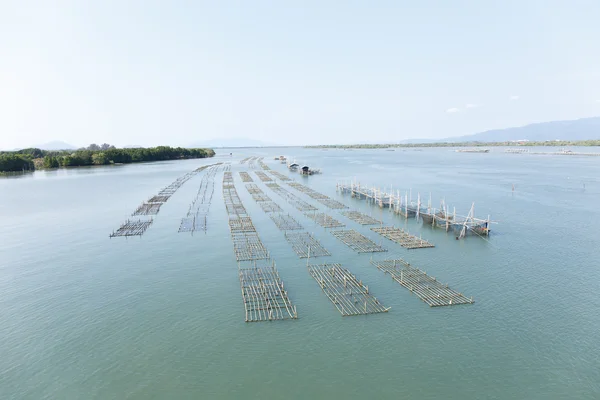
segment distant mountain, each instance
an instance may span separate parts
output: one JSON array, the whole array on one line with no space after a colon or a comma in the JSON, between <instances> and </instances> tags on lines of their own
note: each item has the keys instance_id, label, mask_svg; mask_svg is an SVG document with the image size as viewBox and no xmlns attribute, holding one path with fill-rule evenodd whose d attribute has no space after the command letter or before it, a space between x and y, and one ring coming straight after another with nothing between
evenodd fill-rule
<instances>
[{"instance_id":1,"label":"distant mountain","mask_svg":"<svg viewBox=\"0 0 600 400\"><path fill-rule=\"evenodd\" d=\"M44 150L75 150L78 148L77 147L67 143L60 141L53 141L42 144L36 145L30 147L38 148Z\"/></svg>"},{"instance_id":2,"label":"distant mountain","mask_svg":"<svg viewBox=\"0 0 600 400\"><path fill-rule=\"evenodd\" d=\"M535 141L570 140L595 140L600 139L600 117L593 117L574 120L560 121L555 121L531 124L520 127L492 130L465 136L444 139L438 141L451 142L464 142L469 141L492 142L498 142L524 140Z\"/></svg>"},{"instance_id":3,"label":"distant mountain","mask_svg":"<svg viewBox=\"0 0 600 400\"><path fill-rule=\"evenodd\" d=\"M256 147L273 146L274 144L265 142L258 140L246 138L217 138L204 141L191 143L189 147L194 148L201 148L206 147L210 148L227 147L225 148L234 147Z\"/></svg>"}]
</instances>

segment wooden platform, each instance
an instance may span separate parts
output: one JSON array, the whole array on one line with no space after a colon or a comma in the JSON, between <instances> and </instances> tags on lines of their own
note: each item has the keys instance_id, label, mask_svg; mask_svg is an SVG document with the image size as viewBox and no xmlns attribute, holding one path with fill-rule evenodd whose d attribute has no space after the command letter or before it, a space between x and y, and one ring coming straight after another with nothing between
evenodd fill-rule
<instances>
[{"instance_id":1,"label":"wooden platform","mask_svg":"<svg viewBox=\"0 0 600 400\"><path fill-rule=\"evenodd\" d=\"M388 250L375 243L363 235L358 232L354 230L335 230L330 233L344 243L353 250L354 250L360 253L373 252L384 252Z\"/></svg>"},{"instance_id":2,"label":"wooden platform","mask_svg":"<svg viewBox=\"0 0 600 400\"><path fill-rule=\"evenodd\" d=\"M390 240L399 244L403 247L408 249L427 248L431 248L435 247L433 244L419 237L413 235L403 229L392 227L374 227L370 229Z\"/></svg>"},{"instance_id":3,"label":"wooden platform","mask_svg":"<svg viewBox=\"0 0 600 400\"><path fill-rule=\"evenodd\" d=\"M148 203L165 203L170 197L170 195L155 195L148 200Z\"/></svg>"},{"instance_id":4,"label":"wooden platform","mask_svg":"<svg viewBox=\"0 0 600 400\"><path fill-rule=\"evenodd\" d=\"M243 182L253 182L253 180L249 173L244 171L240 171L242 172L239 172L240 177L242 181Z\"/></svg>"},{"instance_id":5,"label":"wooden platform","mask_svg":"<svg viewBox=\"0 0 600 400\"><path fill-rule=\"evenodd\" d=\"M248 192L248 193L253 194L258 193L256 194L265 193L255 184L246 184L245 186Z\"/></svg>"},{"instance_id":6,"label":"wooden platform","mask_svg":"<svg viewBox=\"0 0 600 400\"><path fill-rule=\"evenodd\" d=\"M161 206L164 203L144 203L138 207L132 214L132 216L143 215L157 215L159 211Z\"/></svg>"},{"instance_id":7,"label":"wooden platform","mask_svg":"<svg viewBox=\"0 0 600 400\"><path fill-rule=\"evenodd\" d=\"M413 267L408 263L401 259L390 259L381 261L371 261L371 263L379 269L388 274L397 282L404 287L408 289L423 301L432 307L465 304L470 304L474 303L473 299L465 297L463 294L449 288L447 284L442 284L434 277L427 275L425 272Z\"/></svg>"},{"instance_id":8,"label":"wooden platform","mask_svg":"<svg viewBox=\"0 0 600 400\"><path fill-rule=\"evenodd\" d=\"M245 217L241 217L233 219L229 219L229 226L231 232L257 232L250 217Z\"/></svg>"},{"instance_id":9,"label":"wooden platform","mask_svg":"<svg viewBox=\"0 0 600 400\"><path fill-rule=\"evenodd\" d=\"M347 211L340 213L343 215L355 222L356 222L362 225L379 225L383 222L376 219L366 214L356 211Z\"/></svg>"},{"instance_id":10,"label":"wooden platform","mask_svg":"<svg viewBox=\"0 0 600 400\"><path fill-rule=\"evenodd\" d=\"M286 240L291 244L294 251L301 258L328 256L332 255L321 245L322 244L307 232L286 232L285 235Z\"/></svg>"},{"instance_id":11,"label":"wooden platform","mask_svg":"<svg viewBox=\"0 0 600 400\"><path fill-rule=\"evenodd\" d=\"M252 197L255 202L259 202L272 201L270 197L263 193L255 193L251 194Z\"/></svg>"},{"instance_id":12,"label":"wooden platform","mask_svg":"<svg viewBox=\"0 0 600 400\"><path fill-rule=\"evenodd\" d=\"M266 202L262 202L258 203L259 205L265 213L278 212L282 212L283 210L278 204L272 201L264 201Z\"/></svg>"},{"instance_id":13,"label":"wooden platform","mask_svg":"<svg viewBox=\"0 0 600 400\"><path fill-rule=\"evenodd\" d=\"M265 185L276 193L283 198L290 204L300 211L310 211L317 210L317 208L302 200L295 195L290 192L276 183L268 183Z\"/></svg>"},{"instance_id":14,"label":"wooden platform","mask_svg":"<svg viewBox=\"0 0 600 400\"><path fill-rule=\"evenodd\" d=\"M369 288L360 281L348 270L344 268L339 264L322 264L320 265L309 265L308 268L310 274L319 284L321 288L340 313L344 316L360 315L387 312L390 308L385 307L373 296L369 292Z\"/></svg>"},{"instance_id":15,"label":"wooden platform","mask_svg":"<svg viewBox=\"0 0 600 400\"><path fill-rule=\"evenodd\" d=\"M265 172L261 171L255 171L255 173L259 178L261 181L266 182L272 182L273 180L272 178L268 176Z\"/></svg>"},{"instance_id":16,"label":"wooden platform","mask_svg":"<svg viewBox=\"0 0 600 400\"><path fill-rule=\"evenodd\" d=\"M239 269L239 276L241 288L245 311L245 322L251 322L293 319L297 319L297 314L296 307L292 305L278 272L274 266L267 266L265 267L258 267Z\"/></svg>"},{"instance_id":17,"label":"wooden platform","mask_svg":"<svg viewBox=\"0 0 600 400\"><path fill-rule=\"evenodd\" d=\"M287 230L298 230L303 228L292 216L284 214L270 214L270 217L279 229L284 231Z\"/></svg>"},{"instance_id":18,"label":"wooden platform","mask_svg":"<svg viewBox=\"0 0 600 400\"><path fill-rule=\"evenodd\" d=\"M152 224L153 220L149 219L150 220L128 220L119 227L116 231L109 235L111 237L140 236L144 233L147 228Z\"/></svg>"},{"instance_id":19,"label":"wooden platform","mask_svg":"<svg viewBox=\"0 0 600 400\"><path fill-rule=\"evenodd\" d=\"M267 259L269 258L269 253L256 232L232 232L231 235L234 246L234 252L237 261L249 261Z\"/></svg>"},{"instance_id":20,"label":"wooden platform","mask_svg":"<svg viewBox=\"0 0 600 400\"><path fill-rule=\"evenodd\" d=\"M320 203L331 209L344 209L349 208L342 203L332 199L330 197L323 194L315 190L297 182L289 182L288 185L289 185L297 190L302 192L306 194Z\"/></svg>"},{"instance_id":21,"label":"wooden platform","mask_svg":"<svg viewBox=\"0 0 600 400\"><path fill-rule=\"evenodd\" d=\"M206 232L207 228L207 214L202 214L200 215L193 215L188 217L184 217L181 221L180 226L178 231L179 233L184 232L189 232L193 233L196 231L202 231Z\"/></svg>"},{"instance_id":22,"label":"wooden platform","mask_svg":"<svg viewBox=\"0 0 600 400\"><path fill-rule=\"evenodd\" d=\"M292 180L288 177L276 171L270 170L270 173L277 178L282 181L290 181Z\"/></svg>"},{"instance_id":23,"label":"wooden platform","mask_svg":"<svg viewBox=\"0 0 600 400\"><path fill-rule=\"evenodd\" d=\"M331 228L344 227L344 224L325 213L305 213L304 215L309 218L315 221L316 223L325 228Z\"/></svg>"}]
</instances>

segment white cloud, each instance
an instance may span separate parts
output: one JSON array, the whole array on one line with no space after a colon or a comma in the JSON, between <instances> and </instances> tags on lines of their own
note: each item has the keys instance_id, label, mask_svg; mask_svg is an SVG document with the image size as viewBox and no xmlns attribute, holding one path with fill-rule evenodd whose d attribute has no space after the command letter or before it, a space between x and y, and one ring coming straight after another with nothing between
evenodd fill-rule
<instances>
[{"instance_id":1,"label":"white cloud","mask_svg":"<svg viewBox=\"0 0 600 400\"><path fill-rule=\"evenodd\" d=\"M450 108L446 110L446 113L456 113L460 111L460 109L456 108Z\"/></svg>"},{"instance_id":2,"label":"white cloud","mask_svg":"<svg viewBox=\"0 0 600 400\"><path fill-rule=\"evenodd\" d=\"M508 99L513 100L517 100L521 97L518 95L513 95Z\"/></svg>"},{"instance_id":3,"label":"white cloud","mask_svg":"<svg viewBox=\"0 0 600 400\"><path fill-rule=\"evenodd\" d=\"M476 104L466 104L465 108L469 109L470 108L476 108L480 106Z\"/></svg>"}]
</instances>

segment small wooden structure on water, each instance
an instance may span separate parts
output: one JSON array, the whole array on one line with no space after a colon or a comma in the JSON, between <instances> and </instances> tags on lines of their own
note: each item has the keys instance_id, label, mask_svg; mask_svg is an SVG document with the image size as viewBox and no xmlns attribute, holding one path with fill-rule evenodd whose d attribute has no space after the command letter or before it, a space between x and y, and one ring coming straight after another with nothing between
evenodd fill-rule
<instances>
[{"instance_id":1,"label":"small wooden structure on water","mask_svg":"<svg viewBox=\"0 0 600 400\"><path fill-rule=\"evenodd\" d=\"M242 182L253 182L253 180L249 173L244 171L240 171L242 172L239 172L240 177L242 180Z\"/></svg>"},{"instance_id":2,"label":"small wooden structure on water","mask_svg":"<svg viewBox=\"0 0 600 400\"><path fill-rule=\"evenodd\" d=\"M377 298L371 295L368 287L359 280L347 269L343 268L341 264L322 264L320 265L308 265L308 270L310 274L317 282L320 286L322 290L340 313L344 316L349 316L370 314L387 312L391 309L382 305Z\"/></svg>"},{"instance_id":3,"label":"small wooden structure on water","mask_svg":"<svg viewBox=\"0 0 600 400\"><path fill-rule=\"evenodd\" d=\"M109 237L117 237L121 236L125 237L130 236L141 236L150 225L151 225L154 220L151 219L147 220L128 220L120 226L118 230L109 235Z\"/></svg>"},{"instance_id":4,"label":"small wooden structure on water","mask_svg":"<svg viewBox=\"0 0 600 400\"><path fill-rule=\"evenodd\" d=\"M425 272L413 267L408 263L401 259L388 259L390 260L376 261L372 260L371 264L375 266L382 271L389 274L397 282L404 287L408 289L431 307L465 304L471 304L474 302L472 298L468 298L461 293L449 288L447 284L442 284L434 277L427 275Z\"/></svg>"},{"instance_id":5,"label":"small wooden structure on water","mask_svg":"<svg viewBox=\"0 0 600 400\"><path fill-rule=\"evenodd\" d=\"M345 225L339 221L325 213L305 213L304 215L309 218L313 220L318 224L324 228L330 228L345 227Z\"/></svg>"},{"instance_id":6,"label":"small wooden structure on water","mask_svg":"<svg viewBox=\"0 0 600 400\"><path fill-rule=\"evenodd\" d=\"M274 261L271 266L244 268L239 268L239 276L241 288L245 311L245 322L253 322L292 319L297 319L297 311L295 306L291 303L287 292L276 268Z\"/></svg>"},{"instance_id":7,"label":"small wooden structure on water","mask_svg":"<svg viewBox=\"0 0 600 400\"><path fill-rule=\"evenodd\" d=\"M261 171L255 171L255 173L259 178L262 182L273 182L273 179L266 174L265 172Z\"/></svg>"},{"instance_id":8,"label":"small wooden structure on water","mask_svg":"<svg viewBox=\"0 0 600 400\"><path fill-rule=\"evenodd\" d=\"M284 214L270 214L269 216L279 229L283 231L290 230L299 230L304 228L299 224L292 216Z\"/></svg>"},{"instance_id":9,"label":"small wooden structure on water","mask_svg":"<svg viewBox=\"0 0 600 400\"><path fill-rule=\"evenodd\" d=\"M378 225L382 224L382 221L376 219L366 214L356 211L346 211L341 213L343 215L355 222L356 222L362 225Z\"/></svg>"},{"instance_id":10,"label":"small wooden structure on water","mask_svg":"<svg viewBox=\"0 0 600 400\"><path fill-rule=\"evenodd\" d=\"M402 229L394 227L384 227L374 227L370 229L390 240L399 244L403 247L408 249L427 248L431 248L435 247L433 244L425 240L420 237L417 237Z\"/></svg>"},{"instance_id":11,"label":"small wooden structure on water","mask_svg":"<svg viewBox=\"0 0 600 400\"><path fill-rule=\"evenodd\" d=\"M425 224L430 224L435 227L442 227L449 231L451 230L457 233L457 238L462 238L469 234L473 234L479 236L488 236L490 233L490 226L492 222L489 215L487 219L482 219L474 217L474 202L467 216L456 215L456 210L451 215L448 211L444 201L440 210L431 207L431 199L428 205L422 204L420 194L416 203L412 201L407 193L403 196L397 191L395 195L393 191L387 192L378 188L367 188L353 182L349 184L336 184L337 190L345 194L349 194L355 198L362 199L377 205L381 208L387 207L406 218L412 217L423 220Z\"/></svg>"},{"instance_id":12,"label":"small wooden structure on water","mask_svg":"<svg viewBox=\"0 0 600 400\"><path fill-rule=\"evenodd\" d=\"M265 185L276 193L283 198L290 204L300 211L310 211L317 210L317 208L306 202L302 200L293 194L276 183L268 183Z\"/></svg>"},{"instance_id":13,"label":"small wooden structure on water","mask_svg":"<svg viewBox=\"0 0 600 400\"><path fill-rule=\"evenodd\" d=\"M278 212L282 212L283 210L278 204L272 201L266 201L258 203L262 210L266 213Z\"/></svg>"},{"instance_id":14,"label":"small wooden structure on water","mask_svg":"<svg viewBox=\"0 0 600 400\"><path fill-rule=\"evenodd\" d=\"M315 190L297 182L289 182L288 185L299 191L304 193L327 207L331 209L344 209L348 208L347 206Z\"/></svg>"},{"instance_id":15,"label":"small wooden structure on water","mask_svg":"<svg viewBox=\"0 0 600 400\"><path fill-rule=\"evenodd\" d=\"M291 244L294 251L300 258L330 256L331 254L324 248L320 242L307 232L285 232L285 239Z\"/></svg>"},{"instance_id":16,"label":"small wooden structure on water","mask_svg":"<svg viewBox=\"0 0 600 400\"><path fill-rule=\"evenodd\" d=\"M330 233L353 250L359 253L378 252L385 252L388 250L369 239L365 236L354 230L334 230Z\"/></svg>"},{"instance_id":17,"label":"small wooden structure on water","mask_svg":"<svg viewBox=\"0 0 600 400\"><path fill-rule=\"evenodd\" d=\"M272 170L268 171L274 176L280 180L283 181L290 181L292 180L288 177L276 171Z\"/></svg>"}]
</instances>

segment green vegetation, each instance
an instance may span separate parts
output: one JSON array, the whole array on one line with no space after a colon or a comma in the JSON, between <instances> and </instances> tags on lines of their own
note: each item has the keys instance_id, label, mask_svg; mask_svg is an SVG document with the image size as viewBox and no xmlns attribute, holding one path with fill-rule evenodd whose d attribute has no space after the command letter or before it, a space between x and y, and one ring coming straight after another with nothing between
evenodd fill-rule
<instances>
[{"instance_id":1,"label":"green vegetation","mask_svg":"<svg viewBox=\"0 0 600 400\"><path fill-rule=\"evenodd\" d=\"M586 140L582 141L540 141L536 142L532 141L528 142L458 142L422 143L388 144L366 144L344 145L327 145L305 146L309 148L334 148L359 149L401 148L430 147L486 147L509 146L551 146L555 147L576 146L600 146L600 140Z\"/></svg>"},{"instance_id":2,"label":"green vegetation","mask_svg":"<svg viewBox=\"0 0 600 400\"><path fill-rule=\"evenodd\" d=\"M166 146L162 146L151 148L137 148L119 149L107 144L100 146L93 144L86 148L77 150L47 151L35 148L25 149L12 152L0 152L0 172L13 172L30 171L41 168L46 169L64 167L134 163L138 162L201 158L212 157L216 153L211 149L202 149L174 148Z\"/></svg>"}]
</instances>

